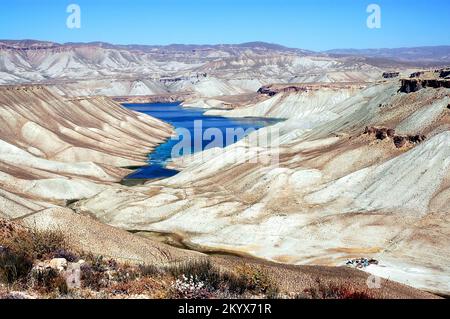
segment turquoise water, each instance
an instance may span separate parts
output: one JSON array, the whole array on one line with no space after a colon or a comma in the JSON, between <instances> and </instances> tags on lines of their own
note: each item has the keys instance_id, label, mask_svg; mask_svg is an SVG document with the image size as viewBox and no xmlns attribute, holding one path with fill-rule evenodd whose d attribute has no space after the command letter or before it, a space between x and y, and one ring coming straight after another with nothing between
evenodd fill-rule
<instances>
[{"instance_id":1,"label":"turquoise water","mask_svg":"<svg viewBox=\"0 0 450 319\"><path fill-rule=\"evenodd\" d=\"M151 104L124 104L124 107L139 112L147 114L171 124L179 131L176 138L172 138L157 147L149 156L149 165L142 167L127 177L127 179L152 179L168 177L175 175L178 171L165 168L167 161L172 158L172 152L176 146L184 138L186 142L190 137L190 143L191 147L182 149L175 156L187 155L186 153L194 153L203 150L210 144L212 140L203 139L194 141L195 136L202 135L210 129L218 129L224 135L221 144L224 146L234 143L242 137L235 137L234 139L226 138L227 129L237 129L241 128L247 131L252 129L256 130L262 127L276 123L277 120L254 118L228 118L216 116L204 116L205 109L195 108L184 108L178 103L155 103ZM194 122L201 120L201 127L198 126L199 122ZM180 133L184 133L181 137Z\"/></svg>"}]
</instances>

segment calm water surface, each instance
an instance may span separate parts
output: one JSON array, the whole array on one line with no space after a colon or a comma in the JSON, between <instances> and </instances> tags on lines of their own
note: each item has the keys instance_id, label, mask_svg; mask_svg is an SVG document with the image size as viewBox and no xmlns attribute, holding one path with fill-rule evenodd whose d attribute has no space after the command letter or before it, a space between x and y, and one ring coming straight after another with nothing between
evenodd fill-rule
<instances>
[{"instance_id":1,"label":"calm water surface","mask_svg":"<svg viewBox=\"0 0 450 319\"><path fill-rule=\"evenodd\" d=\"M192 146L189 152L194 153L203 149L212 142L209 140L202 140L201 145L194 146L194 121L201 120L201 134L209 128L217 128L223 133L223 145L227 146L236 142L239 139L229 140L226 139L226 130L229 129L241 128L245 130L251 128L256 129L276 123L278 120L255 118L228 118L216 116L204 116L205 109L195 108L184 108L178 103L153 103L151 104L124 104L125 107L132 110L150 115L169 123L177 129L184 129L190 131L191 143ZM152 179L168 177L175 175L178 171L165 168L167 161L171 159L173 147L187 136L185 135L177 139L173 138L158 146L149 156L149 165L139 169L127 177L127 179ZM198 127L197 136L200 131ZM181 151L179 156L183 155Z\"/></svg>"}]
</instances>

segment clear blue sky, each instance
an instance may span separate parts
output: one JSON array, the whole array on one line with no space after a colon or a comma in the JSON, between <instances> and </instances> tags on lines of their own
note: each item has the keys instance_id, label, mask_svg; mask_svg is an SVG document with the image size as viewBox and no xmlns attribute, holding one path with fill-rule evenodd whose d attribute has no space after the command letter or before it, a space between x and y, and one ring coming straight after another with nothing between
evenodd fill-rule
<instances>
[{"instance_id":1,"label":"clear blue sky","mask_svg":"<svg viewBox=\"0 0 450 319\"><path fill-rule=\"evenodd\" d=\"M316 50L323 50L335 48L365 48L437 45L450 45L450 0L444 0L183 0L0 0L0 39L35 39L62 42L79 42L102 41L120 44L169 44L173 43L196 44L237 43L252 41L265 41L293 47ZM367 14L366 9L370 3L380 4L382 23L381 29L369 29L366 25ZM67 17L66 8L71 2L81 6L81 29L67 29L66 24Z\"/></svg>"}]
</instances>

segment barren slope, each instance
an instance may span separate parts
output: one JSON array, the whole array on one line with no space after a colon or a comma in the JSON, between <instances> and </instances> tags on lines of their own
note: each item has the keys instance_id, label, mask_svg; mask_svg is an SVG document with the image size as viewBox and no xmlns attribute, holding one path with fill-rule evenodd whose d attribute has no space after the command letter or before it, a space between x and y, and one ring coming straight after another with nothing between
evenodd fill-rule
<instances>
[{"instance_id":1,"label":"barren slope","mask_svg":"<svg viewBox=\"0 0 450 319\"><path fill-rule=\"evenodd\" d=\"M322 54L263 43L251 43L239 45L199 46L118 46L102 43L78 44L62 44L33 41L0 41L0 84L37 83L53 85L59 93L71 96L105 95L112 96L141 96L188 92L200 97L210 97L254 92L263 85L271 83L306 82L331 82L372 81L381 77L382 70L375 66L367 64L360 58L331 58Z\"/></svg>"},{"instance_id":2,"label":"barren slope","mask_svg":"<svg viewBox=\"0 0 450 319\"><path fill-rule=\"evenodd\" d=\"M176 233L185 239L186 244L199 249L228 250L242 252L284 263L322 265L342 265L348 257L373 257L380 260L380 265L367 267L368 271L424 289L449 293L450 258L448 228L450 164L449 160L450 124L449 112L450 94L448 89L424 89L411 94L398 93L399 85L395 80L382 84L373 85L350 94L343 89L331 94L329 90L276 95L260 105L254 106L254 110L262 110L261 115L271 115L263 105L270 104L270 110L284 110L291 115L289 119L275 125L280 129L279 148L266 148L256 145L251 137L222 150L210 151L174 162L172 166L183 168L181 173L171 178L131 189L121 190L107 189L92 198L76 203L77 210L93 212L101 221L126 229ZM365 126L396 129L395 136L405 139L405 143L397 149L393 136L378 140L376 133L365 133ZM277 149L280 153L280 164L252 163L248 160L261 153L270 156ZM426 139L421 144L413 138L426 134ZM267 127L259 133L268 132Z\"/></svg>"},{"instance_id":3,"label":"barren slope","mask_svg":"<svg viewBox=\"0 0 450 319\"><path fill-rule=\"evenodd\" d=\"M75 99L63 98L43 87L35 86L7 86L0 88L0 117L3 124L0 130L0 215L14 217L70 201L93 196L110 184L121 180L130 171L123 167L146 164L146 154L171 134L171 127L156 119L129 111L107 98L99 97Z\"/></svg>"}]
</instances>

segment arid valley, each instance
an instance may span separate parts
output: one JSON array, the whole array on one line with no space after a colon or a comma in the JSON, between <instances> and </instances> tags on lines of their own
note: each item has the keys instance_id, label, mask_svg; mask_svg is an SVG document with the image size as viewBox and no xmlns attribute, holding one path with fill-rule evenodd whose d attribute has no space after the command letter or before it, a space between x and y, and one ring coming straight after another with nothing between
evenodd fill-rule
<instances>
[{"instance_id":1,"label":"arid valley","mask_svg":"<svg viewBox=\"0 0 450 319\"><path fill-rule=\"evenodd\" d=\"M0 42L0 232L6 243L17 231L58 229L66 235L65 242L73 250L127 264L164 267L194 260L200 263L204 260L225 272L238 272L243 261L258 271L266 271L277 286L277 293L285 297L304 294L320 283L350 283L361 291L374 282L371 292L376 298L433 298L450 294L450 68L450 47L431 47L365 52L315 52L259 42L230 45L121 46L98 42L60 44L51 42L6 40ZM176 172L173 176L144 179L132 185L124 182L124 178L147 164L155 149L175 136L175 126L125 105L177 103L184 109L202 109L202 116L235 119L271 119L275 121L223 148L214 148L167 160L166 167ZM86 289L81 296L97 298L101 289ZM41 265L49 257L76 264L66 256L39 257ZM254 136L270 136L276 130L276 136L262 145ZM17 286L14 293L37 298L42 292L19 292ZM155 291L126 292L155 298ZM120 293L108 291L110 297L120 297ZM0 292L12 294L4 285Z\"/></svg>"}]
</instances>

